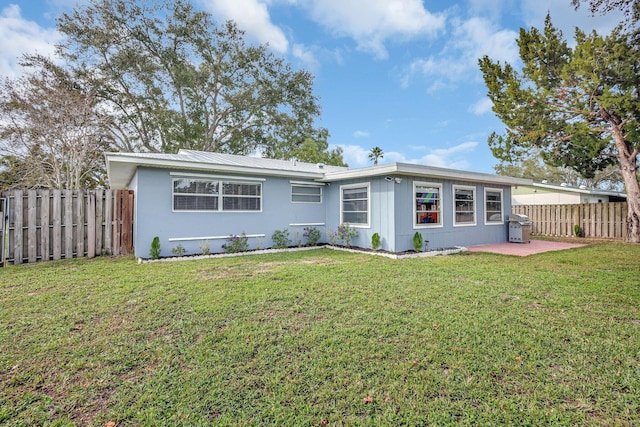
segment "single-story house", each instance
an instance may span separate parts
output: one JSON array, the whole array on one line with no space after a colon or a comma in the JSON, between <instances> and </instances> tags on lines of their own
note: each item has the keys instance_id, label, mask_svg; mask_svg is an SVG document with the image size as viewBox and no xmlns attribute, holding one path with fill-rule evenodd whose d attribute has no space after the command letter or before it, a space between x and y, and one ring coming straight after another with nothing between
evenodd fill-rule
<instances>
[{"instance_id":1,"label":"single-story house","mask_svg":"<svg viewBox=\"0 0 640 427\"><path fill-rule=\"evenodd\" d=\"M134 221L134 243L136 257L148 257L154 235L160 238L162 256L170 256L177 245L182 245L188 255L201 253L201 245L206 241L212 253L224 251L222 246L230 235L246 234L251 249L272 247L271 237L274 231L287 229L294 242L303 241L304 227L317 227L322 233L321 242L328 242L328 233L334 232L340 224L347 223L358 230L358 236L351 241L353 246L370 247L372 234L378 233L381 238L381 248L395 253L413 249L412 240L415 232L420 232L430 248L438 248L508 242L508 215L511 210L511 185L531 185L531 180L403 163L396 163L360 168L352 168L188 150L181 150L176 154L138 153L106 153L106 165L112 189L131 189L135 191Z\"/></svg>"},{"instance_id":2,"label":"single-story house","mask_svg":"<svg viewBox=\"0 0 640 427\"><path fill-rule=\"evenodd\" d=\"M569 204L619 202L626 202L626 194L622 192L589 188L585 186L572 186L565 183L559 184L554 184L544 181L540 182L534 182L530 185L523 185L515 186L512 191L512 205L546 205Z\"/></svg>"}]
</instances>

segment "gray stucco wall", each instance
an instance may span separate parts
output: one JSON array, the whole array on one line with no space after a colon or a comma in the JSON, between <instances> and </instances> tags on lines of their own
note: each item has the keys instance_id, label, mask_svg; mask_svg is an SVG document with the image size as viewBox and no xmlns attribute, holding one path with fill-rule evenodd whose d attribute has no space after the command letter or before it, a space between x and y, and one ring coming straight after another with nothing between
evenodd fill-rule
<instances>
[{"instance_id":1,"label":"gray stucco wall","mask_svg":"<svg viewBox=\"0 0 640 427\"><path fill-rule=\"evenodd\" d=\"M379 233L382 240L382 249L397 252L413 249L412 239L415 232L419 231L428 242L428 248L439 248L504 242L508 240L508 222L497 225L485 225L485 185L474 183L403 176L400 183L380 177L333 182L323 187L322 203L291 203L291 180L286 178L260 177L248 175L234 176L238 181L243 178L262 179L262 212L173 212L172 179L178 177L169 170L140 167L129 187L135 190L134 234L135 254L139 257L148 257L153 236L159 236L163 256L172 256L172 249L179 244L185 248L187 254L198 254L202 252L200 245L207 239L212 253L223 252L222 246L229 235L244 233L253 237L249 238L250 249L272 247L271 235L276 230L287 229L294 245L301 240L304 244L303 229L306 225L316 226L322 233L321 242L328 242L327 233L334 232L340 224L340 203L341 187L353 184L370 185L370 220L368 227L358 227L358 234L351 245L370 248L372 233ZM442 184L442 227L422 228L414 225L414 181ZM473 186L476 190L476 226L454 226L453 185ZM509 186L491 185L487 187L503 190L503 217L506 218L511 210L511 192ZM201 176L183 171L172 171L183 177L197 178Z\"/></svg>"},{"instance_id":2,"label":"gray stucco wall","mask_svg":"<svg viewBox=\"0 0 640 427\"><path fill-rule=\"evenodd\" d=\"M136 189L135 226L134 230L135 256L148 258L150 246L154 236L159 236L161 245L161 256L172 256L172 249L180 244L185 248L187 254L201 254L200 246L204 241L203 237L220 237L212 239L207 239L212 253L223 252L222 246L226 241L226 236L243 233L260 237L249 237L250 249L272 247L271 235L275 230L287 228L291 240L300 239L304 242L303 233L304 224L325 224L325 197L321 203L291 203L291 185L289 179L266 177L262 183L262 212L174 212L172 208L172 179L177 177L170 174L171 170L146 168L140 167L135 178ZM324 225L315 225L321 231L324 238ZM188 173L180 171L180 177L191 177ZM249 174L235 177L240 181Z\"/></svg>"},{"instance_id":3,"label":"gray stucco wall","mask_svg":"<svg viewBox=\"0 0 640 427\"><path fill-rule=\"evenodd\" d=\"M371 214L369 227L358 227L358 236L351 244L369 248L372 234L378 231L382 240L382 249L394 252L400 252L413 249L413 236L416 231L420 232L425 240L429 241L428 248L440 248L506 242L508 238L508 223L485 225L485 187L503 190L503 218L506 218L511 210L511 194L509 186L489 185L459 181L414 177L403 177L400 183L386 180L382 177L373 177L369 179L351 180L331 184L327 201L327 226L330 232L336 229L340 219L340 188L345 185L358 184L369 184L371 201L370 206ZM414 212L414 198L413 189L414 181L442 184L442 227L415 227L413 220ZM476 226L454 226L453 185L459 185L475 187L476 195Z\"/></svg>"}]
</instances>

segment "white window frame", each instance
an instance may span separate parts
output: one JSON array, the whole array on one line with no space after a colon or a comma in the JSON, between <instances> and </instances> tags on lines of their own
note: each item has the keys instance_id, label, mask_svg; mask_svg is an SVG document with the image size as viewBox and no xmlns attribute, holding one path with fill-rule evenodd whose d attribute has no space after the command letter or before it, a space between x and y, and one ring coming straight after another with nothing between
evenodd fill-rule
<instances>
[{"instance_id":1,"label":"white window frame","mask_svg":"<svg viewBox=\"0 0 640 427\"><path fill-rule=\"evenodd\" d=\"M413 208L412 210L413 214L413 218L412 220L414 229L433 228L443 228L443 217L442 213L443 209L443 187L442 183L425 182L417 181L413 181L413 195L412 200ZM438 188L439 200L438 204L439 208L436 212L438 217L438 223L420 223L417 221L418 213L422 212L424 211L418 211L417 206L416 197L417 187L426 186L431 187ZM435 212L433 211L425 211L428 212Z\"/></svg>"},{"instance_id":2,"label":"white window frame","mask_svg":"<svg viewBox=\"0 0 640 427\"><path fill-rule=\"evenodd\" d=\"M182 176L172 178L171 183L172 195L171 200L172 212L180 213L195 212L199 213L208 212L231 213L240 213L244 212L253 213L258 213L263 211L263 186L261 181L247 181L240 179L221 179L212 177L206 178L199 176ZM186 180L208 182L216 182L218 186L218 191L216 195L210 195L202 194L201 196L217 198L218 209L203 209L199 210L189 209L175 209L175 195L188 196L191 193L177 193L174 191L175 185L175 181ZM260 209L256 210L242 210L224 209L224 197L245 198L250 198L259 199ZM260 194L257 196L235 195L224 194L224 184L254 185L258 185ZM196 197L197 193L193 196Z\"/></svg>"},{"instance_id":3,"label":"white window frame","mask_svg":"<svg viewBox=\"0 0 640 427\"><path fill-rule=\"evenodd\" d=\"M351 226L355 228L370 228L371 206L371 200L370 183L366 182L362 183L343 185L340 186L340 224L345 223L344 219L344 190L355 188L366 188L367 198L367 220L366 224L360 223L347 223Z\"/></svg>"},{"instance_id":4,"label":"white window frame","mask_svg":"<svg viewBox=\"0 0 640 427\"><path fill-rule=\"evenodd\" d=\"M484 217L485 225L504 225L504 193L503 189L497 188L484 188L484 206L485 204ZM488 202L487 193L492 192L500 193L500 221L490 221L487 219L488 207Z\"/></svg>"},{"instance_id":5,"label":"white window frame","mask_svg":"<svg viewBox=\"0 0 640 427\"><path fill-rule=\"evenodd\" d=\"M477 226L477 192L475 186L461 185L453 185L452 188L453 215L453 227L460 227ZM473 222L458 222L456 219L457 210L456 212L456 201L457 203L456 194L456 190L471 190L473 193Z\"/></svg>"},{"instance_id":6,"label":"white window frame","mask_svg":"<svg viewBox=\"0 0 640 427\"><path fill-rule=\"evenodd\" d=\"M323 200L323 186L315 184L290 181L291 189L291 203L312 204L322 204ZM310 196L310 194L306 194L300 193L296 194L294 191L294 187L302 187L318 189L319 191L319 201L298 201L294 200L294 196L299 195L303 195Z\"/></svg>"}]
</instances>

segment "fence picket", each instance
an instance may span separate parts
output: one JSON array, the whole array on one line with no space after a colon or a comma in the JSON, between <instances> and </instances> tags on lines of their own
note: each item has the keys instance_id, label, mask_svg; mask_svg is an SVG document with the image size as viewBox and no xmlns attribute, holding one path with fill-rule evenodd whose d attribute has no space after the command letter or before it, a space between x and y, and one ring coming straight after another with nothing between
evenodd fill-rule
<instances>
[{"instance_id":1,"label":"fence picket","mask_svg":"<svg viewBox=\"0 0 640 427\"><path fill-rule=\"evenodd\" d=\"M5 265L85 256L90 257L106 254L122 255L131 253L133 249L132 235L133 223L133 191L123 190L94 190L90 191L78 190L14 190L0 193L0 197L9 198L9 222L7 231L8 243Z\"/></svg>"},{"instance_id":2,"label":"fence picket","mask_svg":"<svg viewBox=\"0 0 640 427\"><path fill-rule=\"evenodd\" d=\"M548 236L572 236L574 225L580 225L585 237L622 240L626 239L626 224L627 202L608 202L606 203L594 203L559 205L516 205L512 207L513 212L527 215L532 222L532 234Z\"/></svg>"}]
</instances>

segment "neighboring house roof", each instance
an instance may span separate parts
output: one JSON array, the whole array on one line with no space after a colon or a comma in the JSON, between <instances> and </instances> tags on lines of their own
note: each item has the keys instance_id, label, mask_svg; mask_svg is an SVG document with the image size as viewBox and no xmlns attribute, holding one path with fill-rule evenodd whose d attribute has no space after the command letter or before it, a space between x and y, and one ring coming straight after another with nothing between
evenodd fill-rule
<instances>
[{"instance_id":1,"label":"neighboring house roof","mask_svg":"<svg viewBox=\"0 0 640 427\"><path fill-rule=\"evenodd\" d=\"M333 182L342 180L387 175L403 176L408 175L429 178L440 178L500 185L532 185L532 180L427 166L402 163L394 163L362 168L350 168L295 161L270 159L190 150L181 150L176 154L144 153L105 153L110 184L113 189L125 188L131 180L138 166L193 170L205 172L219 172L291 177L312 179L321 182Z\"/></svg>"},{"instance_id":2,"label":"neighboring house roof","mask_svg":"<svg viewBox=\"0 0 640 427\"><path fill-rule=\"evenodd\" d=\"M534 183L529 185L534 188L540 188L551 191L556 192L576 193L594 196L607 196L623 198L627 197L626 193L612 190L606 190L590 188L583 186L573 186L566 184L552 184L545 182L532 182Z\"/></svg>"}]
</instances>

